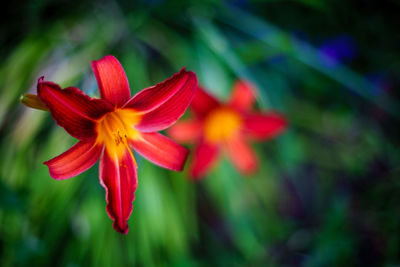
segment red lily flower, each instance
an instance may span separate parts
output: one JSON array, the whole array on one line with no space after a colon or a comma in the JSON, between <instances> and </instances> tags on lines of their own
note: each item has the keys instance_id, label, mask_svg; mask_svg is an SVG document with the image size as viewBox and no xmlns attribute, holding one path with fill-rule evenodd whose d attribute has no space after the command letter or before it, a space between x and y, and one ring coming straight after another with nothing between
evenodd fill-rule
<instances>
[{"instance_id":1,"label":"red lily flower","mask_svg":"<svg viewBox=\"0 0 400 267\"><path fill-rule=\"evenodd\" d=\"M251 138L258 140L265 140L276 136L284 131L286 127L286 121L283 116L273 112L264 113L258 112L252 112L251 108L255 100L254 90L250 83L242 81L237 81L234 85L232 94L230 99L227 104L222 104L215 98L199 87L190 107L194 114L194 119L180 122L169 128L168 133L175 139L182 142L196 141L194 156L190 172L193 179L197 179L203 176L208 172L215 162L220 150L225 151L227 155L235 167L243 174L248 174L256 170L258 164L256 155L246 141L246 139Z\"/></svg>"},{"instance_id":2,"label":"red lily flower","mask_svg":"<svg viewBox=\"0 0 400 267\"><path fill-rule=\"evenodd\" d=\"M125 72L117 59L112 56L105 56L102 60L92 61L92 67L98 83L101 99L95 99L88 96L78 89L73 87L62 89L56 84L40 78L37 87L38 98L31 95L22 99L23 103L36 107L49 110L54 120L72 136L79 139L78 143L62 154L44 163L48 166L50 174L54 179L65 179L76 176L93 166L100 157L99 173L100 183L106 189L107 213L113 221L113 226L116 231L127 234L128 230L127 221L133 209L132 203L135 198L134 194L137 187L137 165L130 146L145 158L162 167L181 172L189 151L172 140L156 132L168 127L177 121L184 113L194 96L197 85L197 79L195 74L184 69L163 82L141 91L131 98L129 85ZM45 107L40 104L45 103Z\"/></svg>"}]
</instances>

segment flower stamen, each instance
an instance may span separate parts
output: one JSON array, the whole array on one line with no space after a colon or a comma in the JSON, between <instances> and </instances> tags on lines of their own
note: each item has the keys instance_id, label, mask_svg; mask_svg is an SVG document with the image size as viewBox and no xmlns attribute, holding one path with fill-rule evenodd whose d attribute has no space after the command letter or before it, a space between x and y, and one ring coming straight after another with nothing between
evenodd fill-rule
<instances>
[{"instance_id":1,"label":"flower stamen","mask_svg":"<svg viewBox=\"0 0 400 267\"><path fill-rule=\"evenodd\" d=\"M134 139L138 137L139 133L135 128L134 130L134 126L139 120L139 116L132 110L124 110L116 110L113 112L107 113L99 122L97 126L98 135L97 140L98 143L104 143L108 152L112 155L116 155L121 158L127 149L134 161L137 167L137 164L134 156L129 146L129 140Z\"/></svg>"}]
</instances>

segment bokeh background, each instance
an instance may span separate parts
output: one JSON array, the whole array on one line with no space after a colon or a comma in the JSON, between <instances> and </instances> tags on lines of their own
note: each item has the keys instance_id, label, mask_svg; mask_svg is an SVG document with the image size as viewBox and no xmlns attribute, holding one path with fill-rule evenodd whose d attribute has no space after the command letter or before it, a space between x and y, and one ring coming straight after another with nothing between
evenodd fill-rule
<instances>
[{"instance_id":1,"label":"bokeh background","mask_svg":"<svg viewBox=\"0 0 400 267\"><path fill-rule=\"evenodd\" d=\"M7 266L265 266L400 266L400 219L399 120L400 34L400 0L308 0L166 1L160 0L76 1L24 0L8 2L2 9L0 20L0 238L0 266ZM35 91L36 81L41 76L65 86L76 86L94 97L99 92L89 63L107 54L115 55L125 68L133 92L162 81L184 66L197 73L200 83L219 98L226 99L236 78L245 78L257 85L259 91L258 108L267 110L274 109L286 115L290 126L284 134L268 142L254 144L261 163L259 172L249 177L241 177L225 158L204 180L197 183L187 181L187 172L175 173L155 166L138 156L139 183L128 235L124 236L115 232L105 211L105 191L99 184L97 165L80 176L64 181L53 181L42 162L64 151L76 141L55 124L47 112L29 109L19 103L20 94Z\"/></svg>"}]
</instances>

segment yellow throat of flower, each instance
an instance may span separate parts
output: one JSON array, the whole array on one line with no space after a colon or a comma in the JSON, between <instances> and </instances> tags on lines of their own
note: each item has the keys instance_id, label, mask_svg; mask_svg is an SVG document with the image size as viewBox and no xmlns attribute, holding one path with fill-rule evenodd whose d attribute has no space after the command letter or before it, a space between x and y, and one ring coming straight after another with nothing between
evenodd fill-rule
<instances>
[{"instance_id":1,"label":"yellow throat of flower","mask_svg":"<svg viewBox=\"0 0 400 267\"><path fill-rule=\"evenodd\" d=\"M230 138L234 136L239 132L242 122L242 120L238 113L233 110L228 108L223 107L211 111L205 119L204 124L205 139L210 142L221 142Z\"/></svg>"},{"instance_id":2,"label":"yellow throat of flower","mask_svg":"<svg viewBox=\"0 0 400 267\"><path fill-rule=\"evenodd\" d=\"M130 152L133 159L135 159L129 147L129 140L139 138L140 134L134 127L140 120L140 116L134 110L126 109L119 109L108 113L101 118L97 125L97 143L104 143L107 152L109 153L110 157L118 156L120 159L126 151Z\"/></svg>"}]
</instances>

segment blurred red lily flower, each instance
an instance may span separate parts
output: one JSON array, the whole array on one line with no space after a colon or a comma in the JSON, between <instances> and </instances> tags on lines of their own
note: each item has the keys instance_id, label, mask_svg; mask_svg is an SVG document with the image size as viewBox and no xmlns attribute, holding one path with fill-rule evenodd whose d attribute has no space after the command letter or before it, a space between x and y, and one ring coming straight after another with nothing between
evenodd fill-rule
<instances>
[{"instance_id":1,"label":"blurred red lily flower","mask_svg":"<svg viewBox=\"0 0 400 267\"><path fill-rule=\"evenodd\" d=\"M54 120L72 136L79 139L78 143L62 154L44 163L48 166L50 174L54 179L65 179L76 176L93 166L100 157L99 173L100 183L106 189L107 213L113 221L113 226L116 231L127 234L128 230L127 221L133 209L132 203L135 198L134 194L137 187L137 167L135 159L130 147L155 164L171 170L181 171L188 155L188 150L172 140L156 132L171 126L182 116L194 96L197 85L197 77L193 72L182 70L163 82L141 91L131 98L129 85L125 72L117 59L112 56L106 56L100 60L92 62L92 67L98 83L101 99L91 98L75 87L69 87L62 90L59 85L40 78L37 87L37 96L29 95L20 100L25 104L31 107L49 110Z\"/></svg>"},{"instance_id":2,"label":"blurred red lily flower","mask_svg":"<svg viewBox=\"0 0 400 267\"><path fill-rule=\"evenodd\" d=\"M248 174L256 170L258 165L257 158L252 149L246 141L249 137L258 140L264 140L269 139L283 132L286 128L286 121L284 117L274 112L263 113L259 112L252 112L251 108L255 100L254 89L252 85L248 82L242 81L237 81L234 85L232 94L228 103L222 104L215 98L199 87L190 107L194 114L194 118L190 120L182 121L168 129L169 135L178 141L185 142L196 142L194 156L190 172L192 179L198 179L205 175L211 168L215 162L220 151L224 151L235 167L243 174Z\"/></svg>"}]
</instances>

